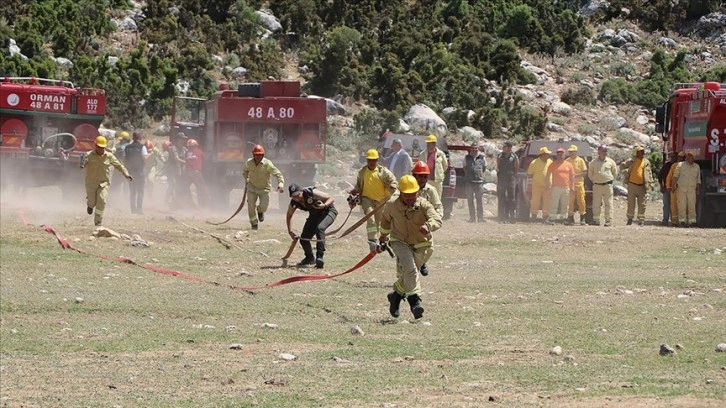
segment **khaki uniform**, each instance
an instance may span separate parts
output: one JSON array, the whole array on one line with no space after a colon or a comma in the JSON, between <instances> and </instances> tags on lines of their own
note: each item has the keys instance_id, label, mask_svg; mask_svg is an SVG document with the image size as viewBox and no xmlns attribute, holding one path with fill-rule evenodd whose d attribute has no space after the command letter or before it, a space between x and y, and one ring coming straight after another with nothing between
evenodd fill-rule
<instances>
[{"instance_id":1,"label":"khaki uniform","mask_svg":"<svg viewBox=\"0 0 726 408\"><path fill-rule=\"evenodd\" d=\"M381 200L375 200L364 195L365 179L365 173L367 166L362 167L359 171L354 189L359 192L361 199L360 204L364 214L368 214L376 207L386 200L396 191L398 184L393 173L382 165L378 164L375 169L378 173L378 180L383 184L383 190L387 192L386 196ZM381 217L381 210L372 217L367 219L366 224L367 240L375 240L378 233Z\"/></svg>"},{"instance_id":2,"label":"khaki uniform","mask_svg":"<svg viewBox=\"0 0 726 408\"><path fill-rule=\"evenodd\" d=\"M635 158L626 162L625 179L628 183L627 208L626 217L630 220L634 219L636 202L638 207L637 218L641 222L645 219L646 204L645 202L647 187L653 183L652 167L650 161L644 157L641 159ZM637 169L642 165L642 177L637 173Z\"/></svg>"},{"instance_id":3,"label":"khaki uniform","mask_svg":"<svg viewBox=\"0 0 726 408\"><path fill-rule=\"evenodd\" d=\"M435 188L431 186L427 183L424 187L419 190L418 195L426 200L433 205L437 213L443 218L443 205L439 195Z\"/></svg>"},{"instance_id":4,"label":"khaki uniform","mask_svg":"<svg viewBox=\"0 0 726 408\"><path fill-rule=\"evenodd\" d=\"M110 188L111 171L111 167L114 167L126 177L131 176L124 165L111 153L107 151L100 157L94 149L86 153L85 164L86 175L85 182L87 207L94 209L94 224L97 226L101 225Z\"/></svg>"},{"instance_id":5,"label":"khaki uniform","mask_svg":"<svg viewBox=\"0 0 726 408\"><path fill-rule=\"evenodd\" d=\"M433 252L433 243L431 234L424 235L418 230L422 225L426 224L431 232L440 228L442 224L441 216L428 201L419 196L412 207L407 206L400 197L394 201L389 201L383 209L381 220L381 235L390 235L390 245L397 258L397 279L393 286L396 293L405 297L420 294L419 268L428 261Z\"/></svg>"},{"instance_id":6,"label":"khaki uniform","mask_svg":"<svg viewBox=\"0 0 726 408\"><path fill-rule=\"evenodd\" d=\"M613 212L613 183L618 174L618 169L616 163L611 158L607 157L602 161L597 157L590 162L588 170L588 176L593 183L593 202L592 206L593 216L593 222L599 226L600 220L601 208L604 204L605 221L607 223L612 222Z\"/></svg>"},{"instance_id":7,"label":"khaki uniform","mask_svg":"<svg viewBox=\"0 0 726 408\"><path fill-rule=\"evenodd\" d=\"M259 164L255 163L254 158L247 159L243 171L243 177L246 182L247 194L248 216L251 225L256 226L258 223L258 213L265 213L269 205L269 193L271 189L271 176L275 176L278 184L284 184L284 178L282 174L269 159L263 157Z\"/></svg>"},{"instance_id":8,"label":"khaki uniform","mask_svg":"<svg viewBox=\"0 0 726 408\"><path fill-rule=\"evenodd\" d=\"M544 161L537 157L530 164L526 173L532 178L532 192L530 204L530 213L531 217L536 218L538 212L541 206L543 214L543 219L547 219L549 216L551 202L549 196L546 186L547 171L552 162L550 158Z\"/></svg>"},{"instance_id":9,"label":"khaki uniform","mask_svg":"<svg viewBox=\"0 0 726 408\"><path fill-rule=\"evenodd\" d=\"M697 189L701 182L700 166L696 163L690 164L686 162L681 162L676 167L673 177L673 182L676 188L678 204L678 217L680 222L688 224L693 224L697 222L696 209L696 201Z\"/></svg>"},{"instance_id":10,"label":"khaki uniform","mask_svg":"<svg viewBox=\"0 0 726 408\"><path fill-rule=\"evenodd\" d=\"M433 168L430 168L431 173L428 179L428 184L430 184L437 190L439 197L443 197L443 182L445 177L445 173L449 166L448 161L444 152L437 148L435 149L435 163ZM419 155L419 159L428 164L428 159L429 155L428 150L423 150Z\"/></svg>"},{"instance_id":11,"label":"khaki uniform","mask_svg":"<svg viewBox=\"0 0 726 408\"><path fill-rule=\"evenodd\" d=\"M585 161L582 157L578 156L574 158L570 157L566 159L573 166L575 173L574 191L569 196L568 217L574 217L575 205L577 202L577 207L580 215L580 219L584 219L586 212L585 189L584 177L587 172L587 165Z\"/></svg>"}]
</instances>

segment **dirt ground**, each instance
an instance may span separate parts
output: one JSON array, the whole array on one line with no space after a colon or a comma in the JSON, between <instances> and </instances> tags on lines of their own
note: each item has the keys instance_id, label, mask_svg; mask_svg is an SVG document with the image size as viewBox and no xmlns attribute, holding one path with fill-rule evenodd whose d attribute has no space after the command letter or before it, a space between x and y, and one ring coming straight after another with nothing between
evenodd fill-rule
<instances>
[{"instance_id":1,"label":"dirt ground","mask_svg":"<svg viewBox=\"0 0 726 408\"><path fill-rule=\"evenodd\" d=\"M2 348L0 403L4 406L362 406L379 407L445 406L584 406L689 407L720 406L726 396L726 353L714 353L715 344L726 342L726 237L724 230L660 228L660 201L648 204L646 227L625 226L624 198L616 198L614 227L546 225L538 223L499 224L491 215L485 223L469 224L466 204L455 205L453 217L436 233L430 276L422 279L425 314L421 321L413 321L404 302L400 319L389 318L385 296L395 278L394 264L384 253L353 274L317 282L295 283L249 295L224 286L261 286L292 276L322 273L315 269L282 268L280 258L290 242L276 198L259 231L250 231L245 210L227 225L211 226L205 220L221 221L230 213L174 212L164 206L160 191L148 199L144 215L131 215L124 195L113 194L103 226L150 241L150 248L133 248L122 240L89 238L94 227L83 200L64 205L54 188L28 190L23 197L4 191L1 198ZM367 253L363 227L342 240L330 242L324 274L342 273ZM36 226L51 225L74 246L90 253L124 257L218 283L208 285L62 250L53 237ZM657 356L659 344L682 345L674 358ZM343 195L337 195L338 227L348 212ZM230 358L230 343L242 343L242 351ZM298 212L293 223L299 232L305 217ZM496 199L488 199L485 209L496 214ZM564 347L562 356L550 352L555 344ZM281 353L295 354L296 361L284 361ZM235 246L228 250L212 234ZM361 217L356 209L347 225ZM303 257L298 247L290 261ZM280 326L266 331L265 322ZM366 334L350 334L355 326ZM32 225L23 226L20 214ZM26 251L38 259L23 258Z\"/></svg>"}]
</instances>

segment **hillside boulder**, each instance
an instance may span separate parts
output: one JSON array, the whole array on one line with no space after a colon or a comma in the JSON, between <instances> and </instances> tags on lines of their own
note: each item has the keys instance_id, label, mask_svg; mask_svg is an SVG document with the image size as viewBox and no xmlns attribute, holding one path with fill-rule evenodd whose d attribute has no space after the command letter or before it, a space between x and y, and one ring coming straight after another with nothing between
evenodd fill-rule
<instances>
[{"instance_id":1,"label":"hillside boulder","mask_svg":"<svg viewBox=\"0 0 726 408\"><path fill-rule=\"evenodd\" d=\"M440 117L430 108L426 105L422 104L413 105L406 114L403 119L413 128L427 131L431 131L439 135L447 134L448 128L444 120Z\"/></svg>"}]
</instances>

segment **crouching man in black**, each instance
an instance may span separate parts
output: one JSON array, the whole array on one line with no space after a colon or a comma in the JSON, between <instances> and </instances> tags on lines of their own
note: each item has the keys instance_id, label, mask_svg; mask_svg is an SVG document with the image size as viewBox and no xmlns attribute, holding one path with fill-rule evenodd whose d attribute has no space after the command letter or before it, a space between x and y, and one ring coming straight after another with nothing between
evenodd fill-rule
<instances>
[{"instance_id":1,"label":"crouching man in black","mask_svg":"<svg viewBox=\"0 0 726 408\"><path fill-rule=\"evenodd\" d=\"M310 212L300 235L300 244L304 251L305 257L297 266L306 266L314 264L319 269L324 268L325 236L325 231L335 220L338 214L334 204L334 198L312 186L303 188L296 184L292 184L288 187L291 199L286 218L288 232L293 239L298 238L291 228L291 220L294 213L297 209ZM315 257L313 256L311 240L314 235L317 240Z\"/></svg>"}]
</instances>

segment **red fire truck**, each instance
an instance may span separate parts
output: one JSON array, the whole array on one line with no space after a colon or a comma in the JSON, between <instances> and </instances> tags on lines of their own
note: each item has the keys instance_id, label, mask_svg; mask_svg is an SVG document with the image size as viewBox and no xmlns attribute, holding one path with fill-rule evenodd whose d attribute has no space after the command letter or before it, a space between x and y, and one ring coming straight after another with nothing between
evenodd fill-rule
<instances>
[{"instance_id":1,"label":"red fire truck","mask_svg":"<svg viewBox=\"0 0 726 408\"><path fill-rule=\"evenodd\" d=\"M78 168L81 154L94 148L94 141L104 117L106 108L106 98L104 90L88 88L76 88L71 82L30 77L0 77L0 183L4 187L10 184L25 187L59 185L66 194L68 188L83 188L82 173Z\"/></svg>"},{"instance_id":2,"label":"red fire truck","mask_svg":"<svg viewBox=\"0 0 726 408\"><path fill-rule=\"evenodd\" d=\"M657 132L661 133L664 141L664 154L683 151L693 153L701 169L702 175L701 189L697 193L697 222L700 227L726 227L726 85L715 82L677 84L668 101L656 110Z\"/></svg>"},{"instance_id":3,"label":"red fire truck","mask_svg":"<svg viewBox=\"0 0 726 408\"><path fill-rule=\"evenodd\" d=\"M232 189L243 187L242 172L245 161L250 158L253 145L258 144L265 148L266 155L282 172L287 183L295 182L301 185L312 185L317 165L325 162L327 137L327 108L325 99L301 96L301 84L296 81L270 81L239 84L238 90L229 90L224 86L208 100L198 98L176 97L173 106L170 137L172 142L178 133L183 132L187 137L197 140L207 156L203 169L205 178L221 207L229 206L229 194Z\"/></svg>"}]
</instances>

